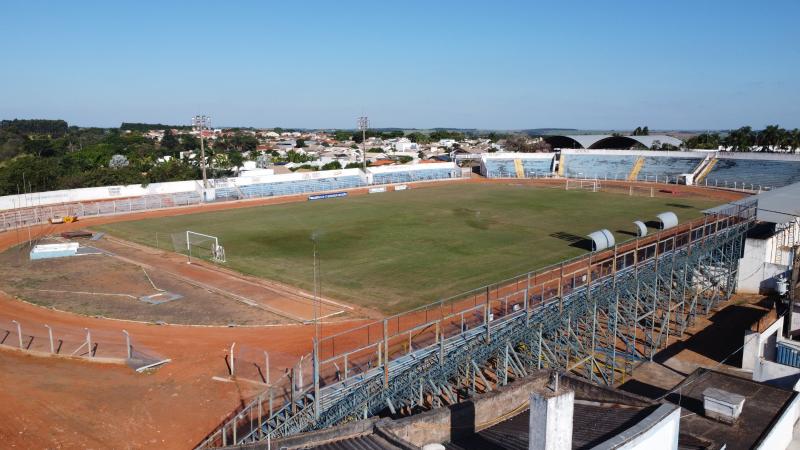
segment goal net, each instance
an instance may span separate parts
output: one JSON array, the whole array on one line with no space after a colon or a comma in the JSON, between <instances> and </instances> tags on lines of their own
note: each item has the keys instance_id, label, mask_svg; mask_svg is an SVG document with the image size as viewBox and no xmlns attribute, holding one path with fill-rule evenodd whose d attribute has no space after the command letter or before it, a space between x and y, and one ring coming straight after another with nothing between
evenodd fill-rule
<instances>
[{"instance_id":1,"label":"goal net","mask_svg":"<svg viewBox=\"0 0 800 450\"><path fill-rule=\"evenodd\" d=\"M194 258L204 259L220 263L226 262L225 251L223 246L219 244L219 239L215 236L200 233L187 230L185 233L178 233L172 234L173 245L176 252L182 253L188 256L190 261Z\"/></svg>"},{"instance_id":2,"label":"goal net","mask_svg":"<svg viewBox=\"0 0 800 450\"><path fill-rule=\"evenodd\" d=\"M600 187L598 180L594 179L566 179L566 190L588 190L593 192L597 192Z\"/></svg>"}]
</instances>

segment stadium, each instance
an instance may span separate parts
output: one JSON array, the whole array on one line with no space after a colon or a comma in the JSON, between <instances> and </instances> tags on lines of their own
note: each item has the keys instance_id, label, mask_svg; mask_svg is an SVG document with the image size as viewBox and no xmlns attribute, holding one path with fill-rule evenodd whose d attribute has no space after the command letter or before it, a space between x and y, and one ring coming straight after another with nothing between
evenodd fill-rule
<instances>
[{"instance_id":1,"label":"stadium","mask_svg":"<svg viewBox=\"0 0 800 450\"><path fill-rule=\"evenodd\" d=\"M591 141L560 137L563 147L551 153L490 153L453 162L387 166L209 180L101 187L0 197L0 257L7 272L0 284L0 356L20 381L20 393L49 385L60 376L73 381L74 391L48 389L50 397L18 399L21 416L42 417L26 427L48 427L42 408L56 397L51 415L84 417L96 445L108 447L156 445L201 448L417 448L432 444L455 448L527 448L528 432L548 437L547 415L565 413L551 398L569 397L570 430L574 447L620 448L648 439L673 439L693 448L717 448L727 433L711 413L685 419L668 399L676 389L702 405L707 394L698 387L719 388L718 402L745 402L737 437L746 447L785 448L786 430L800 415L800 401L793 389L800 377L799 348L777 331L786 316L789 331L796 329L792 299L798 286L800 157L786 154L595 149L620 143L608 136ZM692 368L657 401L618 388L635 378L637 370L713 327L713 317L741 295L775 293L789 305L769 326L756 328L742 346L741 368L754 374L748 381L721 371ZM33 445L85 444L82 437L56 432ZM102 428L107 417L131 420L124 434ZM108 401L100 410L71 402L77 397ZM585 421L599 415L608 417L592 436ZM753 393L774 390L773 405ZM731 347L741 347L743 328ZM510 443L521 432L525 442Z\"/></svg>"}]
</instances>

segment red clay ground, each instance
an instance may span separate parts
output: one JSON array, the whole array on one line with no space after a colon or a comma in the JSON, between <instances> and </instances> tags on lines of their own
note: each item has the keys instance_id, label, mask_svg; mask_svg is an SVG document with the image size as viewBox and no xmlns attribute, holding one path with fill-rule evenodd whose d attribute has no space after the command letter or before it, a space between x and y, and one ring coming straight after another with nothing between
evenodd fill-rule
<instances>
[{"instance_id":1,"label":"red clay ground","mask_svg":"<svg viewBox=\"0 0 800 450\"><path fill-rule=\"evenodd\" d=\"M252 386L214 381L210 377L225 374L224 358L231 341L270 351L274 379L310 348L313 327L306 325L243 328L197 327L172 325L160 326L93 318L55 311L20 302L0 292L0 316L19 317L31 322L47 323L54 327L89 328L117 334L124 327L135 337L136 342L173 360L151 374L137 374L127 367L108 365L64 359L27 356L12 350L0 349L0 381L4 387L0 394L0 438L6 448L137 448L156 445L160 448L187 448L196 444L245 399L254 393ZM290 197L205 205L116 216L85 219L75 224L36 227L32 230L36 235L49 234L110 222L305 200L305 196ZM741 198L741 194L680 186L670 188L686 195L701 195L725 201ZM27 232L0 233L0 250L26 239ZM349 329L365 321L347 321L323 325L321 332L325 335ZM365 194L367 189L351 191L351 195ZM520 180L514 182L543 183L539 181ZM456 182L487 182L482 179Z\"/></svg>"}]
</instances>

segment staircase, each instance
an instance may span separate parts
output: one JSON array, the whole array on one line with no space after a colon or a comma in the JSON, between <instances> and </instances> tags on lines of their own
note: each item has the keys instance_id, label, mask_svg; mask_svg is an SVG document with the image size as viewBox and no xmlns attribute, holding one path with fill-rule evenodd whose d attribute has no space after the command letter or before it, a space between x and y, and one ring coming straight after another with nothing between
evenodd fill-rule
<instances>
[{"instance_id":1,"label":"staircase","mask_svg":"<svg viewBox=\"0 0 800 450\"><path fill-rule=\"evenodd\" d=\"M514 159L514 165L517 179L518 178L525 178L524 167L523 169L522 161L519 159Z\"/></svg>"},{"instance_id":2,"label":"staircase","mask_svg":"<svg viewBox=\"0 0 800 450\"><path fill-rule=\"evenodd\" d=\"M636 161L632 169L627 178L627 181L636 181L639 173L642 169L645 163L645 158L641 155Z\"/></svg>"},{"instance_id":3,"label":"staircase","mask_svg":"<svg viewBox=\"0 0 800 450\"><path fill-rule=\"evenodd\" d=\"M694 172L694 184L698 185L702 182L711 171L719 159L710 155L704 159Z\"/></svg>"}]
</instances>

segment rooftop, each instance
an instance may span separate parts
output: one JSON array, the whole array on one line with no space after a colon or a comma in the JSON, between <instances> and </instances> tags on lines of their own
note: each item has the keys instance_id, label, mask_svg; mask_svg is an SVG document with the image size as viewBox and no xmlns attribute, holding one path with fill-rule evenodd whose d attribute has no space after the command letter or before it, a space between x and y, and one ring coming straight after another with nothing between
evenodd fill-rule
<instances>
[{"instance_id":1,"label":"rooftop","mask_svg":"<svg viewBox=\"0 0 800 450\"><path fill-rule=\"evenodd\" d=\"M753 448L767 432L775 419L794 398L797 393L725 373L700 368L691 373L685 380L678 384L665 399L682 408L681 429L681 440L686 435L702 440L717 443L720 447L724 444L728 450L745 449ZM742 413L734 424L730 425L705 417L703 403L703 392L708 388L714 388L743 396L745 401Z\"/></svg>"},{"instance_id":2,"label":"rooftop","mask_svg":"<svg viewBox=\"0 0 800 450\"><path fill-rule=\"evenodd\" d=\"M796 183L790 185L764 192L709 209L703 212L712 214L726 209L731 205L742 205L757 199L758 205L757 219L762 222L781 223L791 222L800 216L800 202L796 199L800 198L800 183Z\"/></svg>"}]
</instances>

